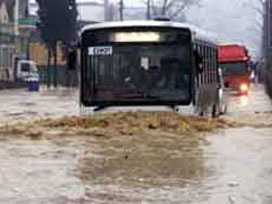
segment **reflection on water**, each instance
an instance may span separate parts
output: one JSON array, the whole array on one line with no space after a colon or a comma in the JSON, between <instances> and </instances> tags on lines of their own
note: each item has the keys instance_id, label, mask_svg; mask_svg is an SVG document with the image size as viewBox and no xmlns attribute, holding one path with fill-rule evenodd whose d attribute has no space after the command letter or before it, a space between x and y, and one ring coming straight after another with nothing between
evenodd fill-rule
<instances>
[{"instance_id":1,"label":"reflection on water","mask_svg":"<svg viewBox=\"0 0 272 204\"><path fill-rule=\"evenodd\" d=\"M243 96L239 96L237 99L237 104L240 104L238 105L244 107L247 106L249 103L249 97L246 95L241 95Z\"/></svg>"},{"instance_id":2,"label":"reflection on water","mask_svg":"<svg viewBox=\"0 0 272 204\"><path fill-rule=\"evenodd\" d=\"M2 135L0 139L0 195L0 203L34 203L54 203L58 204L67 203L152 203L196 203L201 204L258 203L271 204L272 187L271 138L271 129L255 128L246 128L222 131L211 136L205 147L201 146L204 137L193 135L187 136L168 133L162 134L150 130L148 134L143 130L134 134L118 134L110 132L106 135L100 134L89 134L85 132L81 133L86 136L67 137L68 133L62 134L66 136L44 139L31 140L23 138L19 139ZM40 116L49 115L58 116L76 114L76 100L71 96L56 96L52 93L46 95L40 94L30 94L18 91L12 92L3 92L0 98L5 106L0 107L1 123L23 117L25 119L33 118L35 111ZM238 122L243 118L251 118L253 122L271 121L271 104L262 87L258 87L247 96L236 96L231 98L229 107L233 118L238 114ZM267 112L268 117L261 113ZM261 114L256 115L255 111Z\"/></svg>"},{"instance_id":3,"label":"reflection on water","mask_svg":"<svg viewBox=\"0 0 272 204\"><path fill-rule=\"evenodd\" d=\"M96 136L90 135L86 137L60 138L49 140L7 139L0 142L1 173L0 184L0 203L54 203L58 204L67 203L137 203L143 202L154 203L191 203L207 195L200 195L201 186L203 182L204 172L204 162L203 153L200 147L200 138L193 135L186 136L170 134L160 135L155 133L148 135L143 133L138 135L119 135Z\"/></svg>"},{"instance_id":4,"label":"reflection on water","mask_svg":"<svg viewBox=\"0 0 272 204\"><path fill-rule=\"evenodd\" d=\"M202 152L198 145L198 141L188 139L184 141L172 137L168 138L167 137L163 138L154 135L150 137L149 135L139 136L124 136L121 138L117 138L105 139L105 141L95 141L103 144L95 152L93 146L93 142L86 145L85 153L79 159L80 176L86 181L92 183L93 179L99 180L101 181L111 179L115 180L119 178L125 182L129 182L134 181L149 184L148 182L159 183L163 181L169 184L169 180L173 179L175 185L183 185L185 180L197 177L197 178L201 177L203 165L202 164Z\"/></svg>"},{"instance_id":5,"label":"reflection on water","mask_svg":"<svg viewBox=\"0 0 272 204\"><path fill-rule=\"evenodd\" d=\"M271 182L272 177L271 148L272 143L271 138L271 129L267 129L259 128L261 129L249 128L241 128L237 129L232 129L224 131L210 137L210 144L206 149L206 155L208 152L211 156L207 162L207 168L216 169L216 172L205 183L210 192L209 204L222 204L237 203L250 204L254 203L271 204L272 186Z\"/></svg>"},{"instance_id":6,"label":"reflection on water","mask_svg":"<svg viewBox=\"0 0 272 204\"><path fill-rule=\"evenodd\" d=\"M116 135L110 134L105 137L101 135L69 138L55 138L51 140L6 139L0 141L1 174L0 181L0 203L54 203L58 204L67 203L112 203L116 204L127 203L133 204L144 203L168 203L229 204L233 200L244 204L258 203L271 204L271 182L272 177L271 170L271 130L245 128L222 131L210 136L208 145L202 146L201 137L176 135L171 134L163 135L154 134L147 135L143 133L136 135Z\"/></svg>"},{"instance_id":7,"label":"reflection on water","mask_svg":"<svg viewBox=\"0 0 272 204\"><path fill-rule=\"evenodd\" d=\"M113 200L131 203L147 200L155 203L172 201L161 195L175 196L176 201L189 203L194 196L191 194L189 195L187 190L201 185L204 174L204 162L202 149L200 147L200 138L196 137L192 135L188 137L173 134L165 135L160 135L157 133L145 134L144 132L137 135L124 136L118 137L114 136L110 136L106 138L100 138L86 142L86 148L78 159L78 166L76 173L83 183L88 186L87 191L88 197L97 200L103 201L106 203ZM173 189L170 195L169 189Z\"/></svg>"},{"instance_id":8,"label":"reflection on water","mask_svg":"<svg viewBox=\"0 0 272 204\"><path fill-rule=\"evenodd\" d=\"M247 114L251 114L257 112L267 112L271 111L271 102L269 98L265 93L263 85L259 85L254 87L252 85L248 94L249 95L241 95L237 96L232 93L230 93L228 109L230 114L233 116L236 115Z\"/></svg>"}]
</instances>

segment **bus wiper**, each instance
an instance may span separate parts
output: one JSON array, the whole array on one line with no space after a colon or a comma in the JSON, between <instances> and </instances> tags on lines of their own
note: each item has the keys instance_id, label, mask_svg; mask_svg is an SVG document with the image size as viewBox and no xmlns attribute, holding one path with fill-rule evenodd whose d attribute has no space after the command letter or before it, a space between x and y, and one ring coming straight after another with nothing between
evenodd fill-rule
<instances>
[{"instance_id":1,"label":"bus wiper","mask_svg":"<svg viewBox=\"0 0 272 204\"><path fill-rule=\"evenodd\" d=\"M122 94L121 97L130 99L137 98L143 98L143 94L137 94L139 93L135 94Z\"/></svg>"},{"instance_id":2,"label":"bus wiper","mask_svg":"<svg viewBox=\"0 0 272 204\"><path fill-rule=\"evenodd\" d=\"M144 98L151 99L161 99L161 96L150 94L144 94Z\"/></svg>"},{"instance_id":3,"label":"bus wiper","mask_svg":"<svg viewBox=\"0 0 272 204\"><path fill-rule=\"evenodd\" d=\"M161 97L157 95L144 93L138 93L136 94L122 94L121 96L122 98L131 99L161 99Z\"/></svg>"}]
</instances>

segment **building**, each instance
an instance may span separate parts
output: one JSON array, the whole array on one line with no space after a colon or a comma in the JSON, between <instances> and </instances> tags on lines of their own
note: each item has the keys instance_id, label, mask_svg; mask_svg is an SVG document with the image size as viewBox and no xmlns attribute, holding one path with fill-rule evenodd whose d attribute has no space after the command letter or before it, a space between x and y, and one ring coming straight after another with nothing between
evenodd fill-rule
<instances>
[{"instance_id":1,"label":"building","mask_svg":"<svg viewBox=\"0 0 272 204\"><path fill-rule=\"evenodd\" d=\"M7 8L7 5L4 3L0 1L0 24L8 24L9 22L9 16Z\"/></svg>"},{"instance_id":2,"label":"building","mask_svg":"<svg viewBox=\"0 0 272 204\"><path fill-rule=\"evenodd\" d=\"M28 9L28 0L0 0L0 80L9 80L10 73L12 73L12 68L15 57L27 58L28 54L28 44L29 40L28 40L27 36L20 32L20 24L19 19L27 18L28 14L27 7Z\"/></svg>"},{"instance_id":3,"label":"building","mask_svg":"<svg viewBox=\"0 0 272 204\"><path fill-rule=\"evenodd\" d=\"M14 1L12 0L0 0L0 32L3 33L3 32L8 33L12 32L12 26L14 10Z\"/></svg>"},{"instance_id":4,"label":"building","mask_svg":"<svg viewBox=\"0 0 272 204\"><path fill-rule=\"evenodd\" d=\"M29 6L29 0L19 0L18 11L18 15L19 19L24 19L29 17L29 8L28 10Z\"/></svg>"},{"instance_id":5,"label":"building","mask_svg":"<svg viewBox=\"0 0 272 204\"><path fill-rule=\"evenodd\" d=\"M3 33L3 27L5 27L5 32L13 33L17 35L20 34L20 24L21 20L22 22L29 17L29 13L28 11L29 5L29 1L27 0L0 0L0 25L1 23L0 29ZM9 27L9 30L7 30L7 27Z\"/></svg>"},{"instance_id":6,"label":"building","mask_svg":"<svg viewBox=\"0 0 272 204\"><path fill-rule=\"evenodd\" d=\"M2 21L2 17L5 15L9 15L8 16L9 19L7 20L11 20L13 19L14 7L15 1L13 0L0 0L0 6L1 10L0 14L0 18ZM5 13L2 13L3 12Z\"/></svg>"}]
</instances>

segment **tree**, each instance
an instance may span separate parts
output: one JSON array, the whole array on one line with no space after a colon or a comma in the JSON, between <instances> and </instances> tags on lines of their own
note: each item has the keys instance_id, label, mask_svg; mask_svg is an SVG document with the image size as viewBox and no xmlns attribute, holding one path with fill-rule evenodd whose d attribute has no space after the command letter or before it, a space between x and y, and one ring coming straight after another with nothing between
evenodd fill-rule
<instances>
[{"instance_id":1,"label":"tree","mask_svg":"<svg viewBox=\"0 0 272 204\"><path fill-rule=\"evenodd\" d=\"M264 44L265 32L266 21L267 9L267 0L251 0L250 2L244 3L244 5L250 8L257 14L254 22L255 26L251 28L251 31L255 31L258 33L262 32L262 39Z\"/></svg>"},{"instance_id":2,"label":"tree","mask_svg":"<svg viewBox=\"0 0 272 204\"><path fill-rule=\"evenodd\" d=\"M62 43L63 45L67 47L77 40L77 13L76 4L75 0L36 0L39 7L38 14L40 18L40 21L38 25L41 35L41 37L46 45L48 49L48 72L47 70L48 78L47 84L49 88L51 84L51 76L50 67L51 57L53 54L54 60L54 68L53 81L54 87L57 87L57 58L58 54L57 51L58 43Z\"/></svg>"},{"instance_id":3,"label":"tree","mask_svg":"<svg viewBox=\"0 0 272 204\"><path fill-rule=\"evenodd\" d=\"M163 17L167 17L173 20L174 19L179 19L182 17L184 17L184 11L188 8L193 5L199 4L201 0L146 0L145 2L147 6L147 17L148 19L154 17L159 16Z\"/></svg>"}]
</instances>

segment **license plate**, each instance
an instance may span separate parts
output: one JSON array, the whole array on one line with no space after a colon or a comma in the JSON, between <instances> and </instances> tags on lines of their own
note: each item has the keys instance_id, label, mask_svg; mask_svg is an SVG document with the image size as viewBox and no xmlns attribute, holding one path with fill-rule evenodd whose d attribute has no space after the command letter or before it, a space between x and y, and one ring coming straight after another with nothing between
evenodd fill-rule
<instances>
[{"instance_id":1,"label":"license plate","mask_svg":"<svg viewBox=\"0 0 272 204\"><path fill-rule=\"evenodd\" d=\"M95 47L89 47L88 52L89 55L94 56L111 56L113 53L113 48L110 46L98 47L99 46Z\"/></svg>"}]
</instances>

